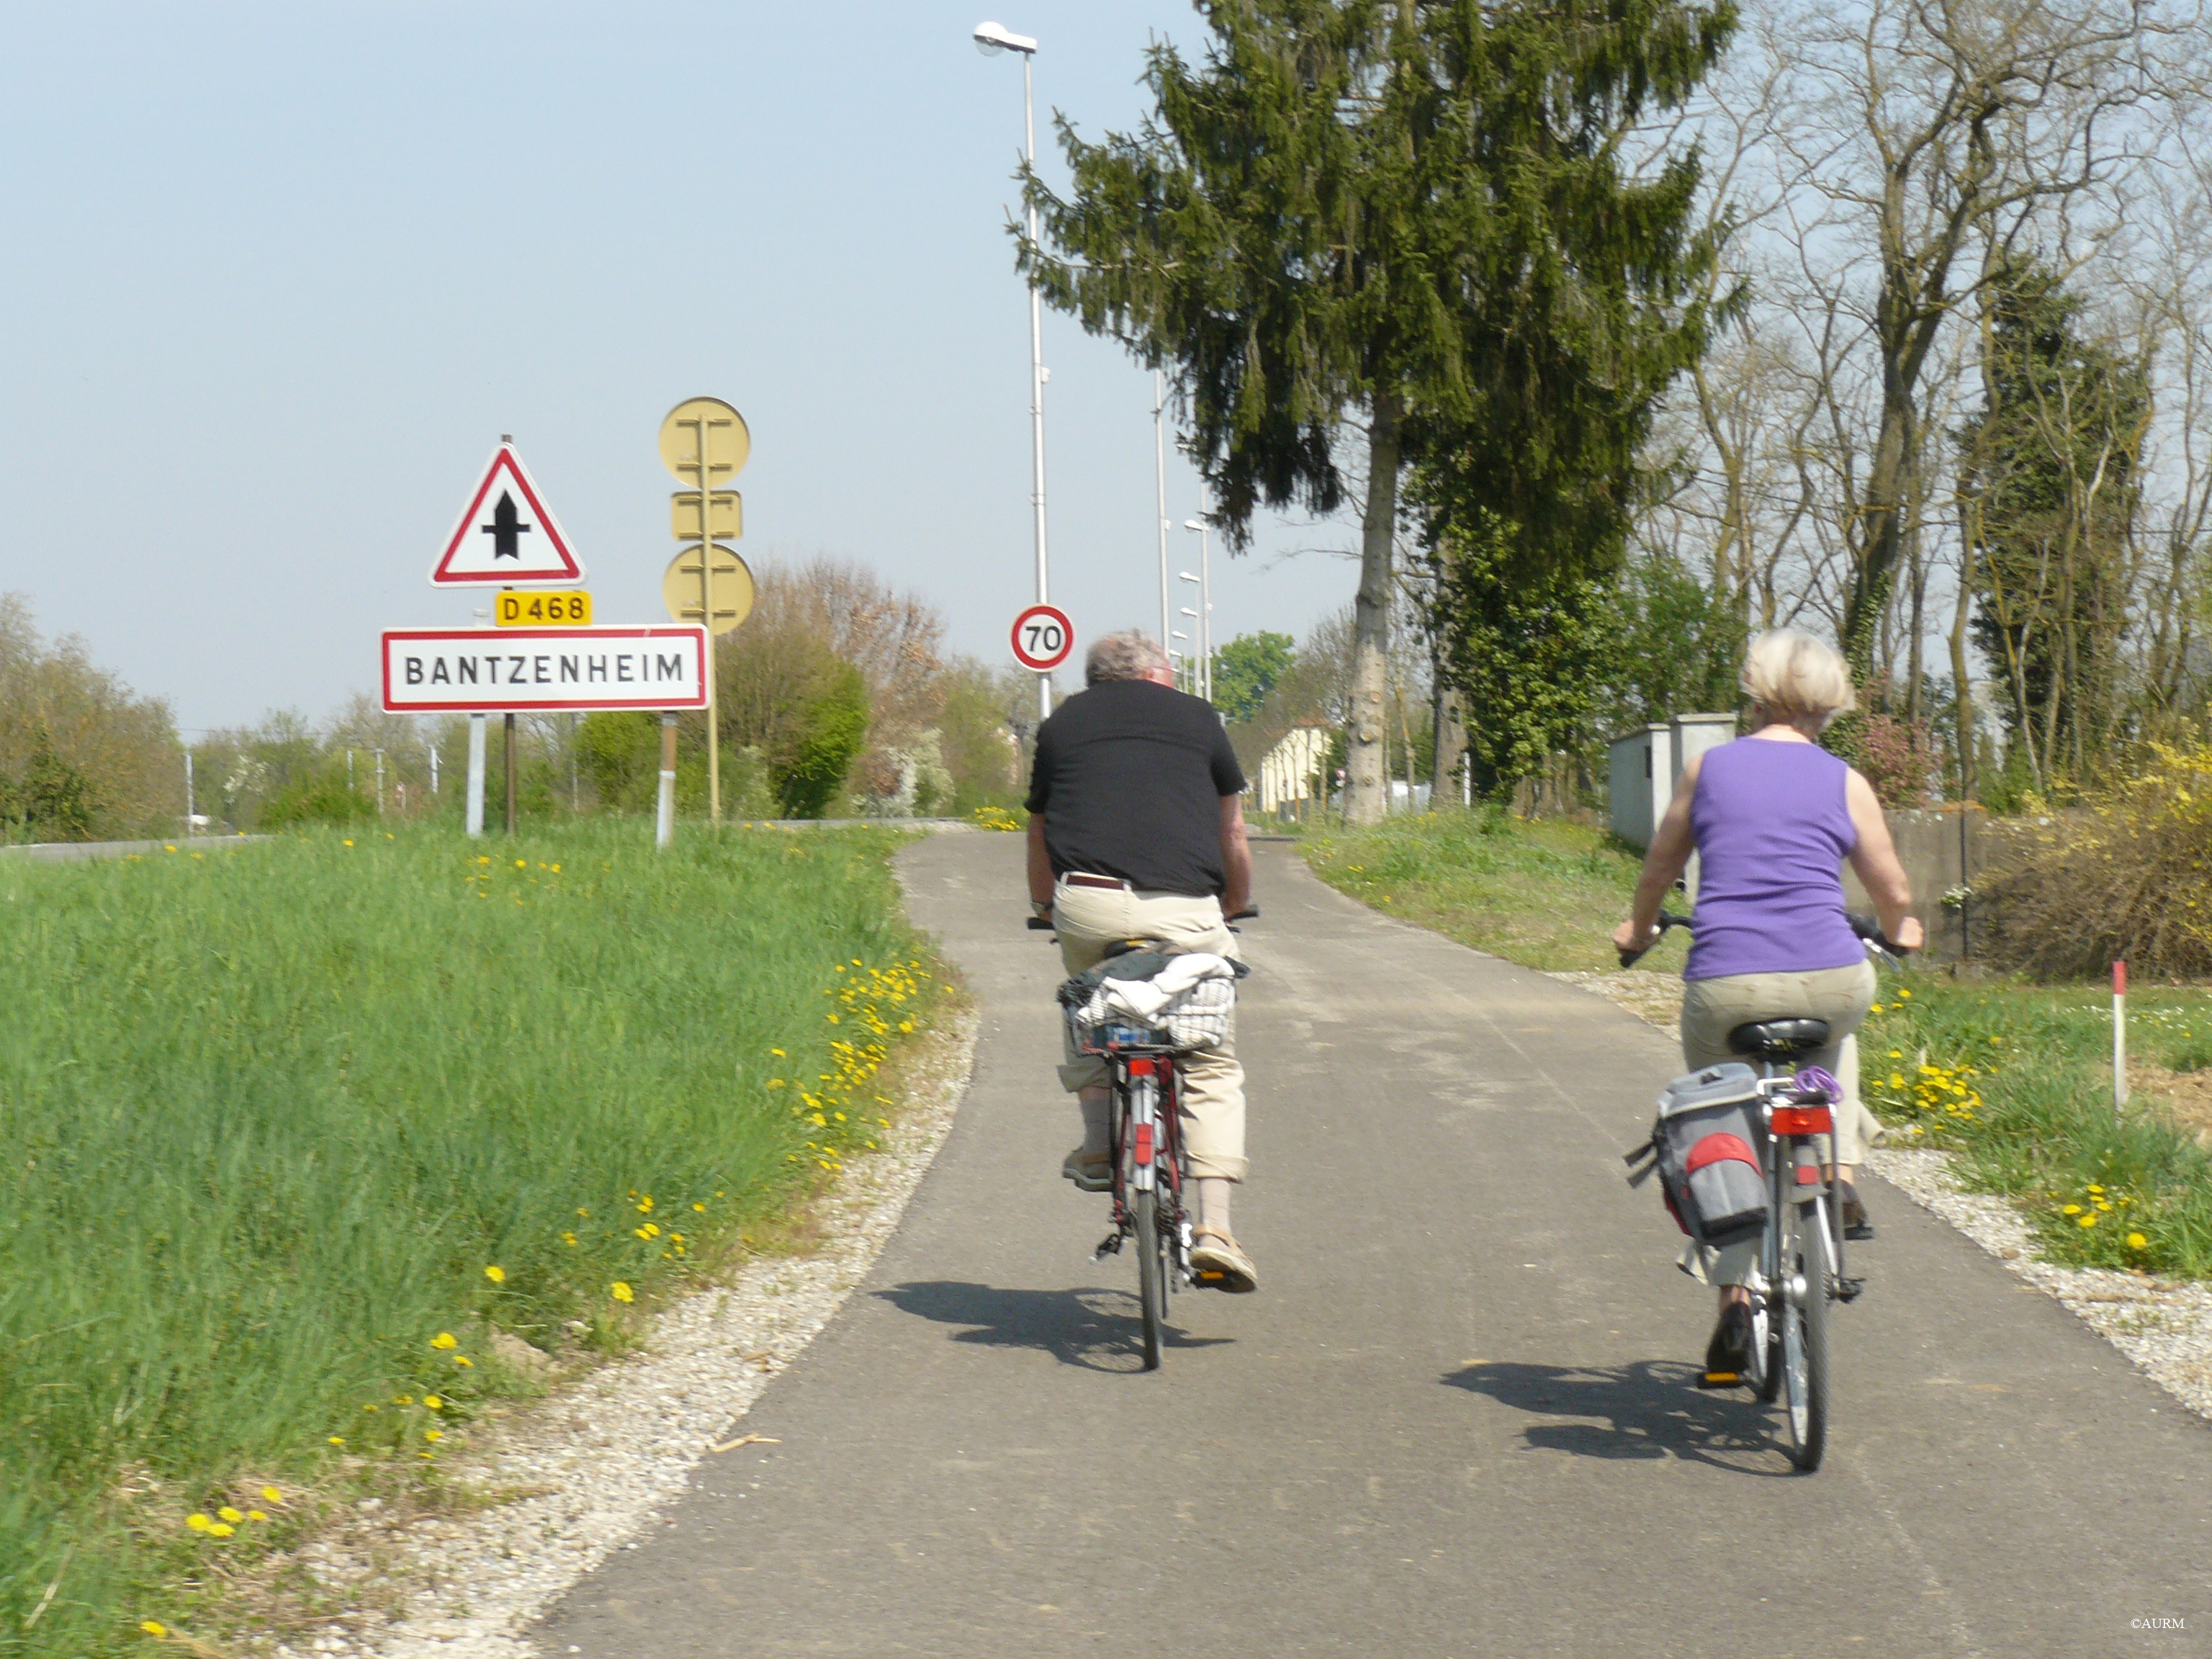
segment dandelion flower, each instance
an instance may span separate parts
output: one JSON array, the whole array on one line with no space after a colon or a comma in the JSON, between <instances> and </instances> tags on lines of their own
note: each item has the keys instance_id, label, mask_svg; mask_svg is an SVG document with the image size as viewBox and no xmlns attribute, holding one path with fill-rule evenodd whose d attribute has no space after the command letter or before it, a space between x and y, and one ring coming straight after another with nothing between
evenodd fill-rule
<instances>
[{"instance_id":1,"label":"dandelion flower","mask_svg":"<svg viewBox=\"0 0 2212 1659\"><path fill-rule=\"evenodd\" d=\"M228 1538L234 1534L235 1527L224 1522L217 1522L211 1524L205 1529L209 1536L219 1539Z\"/></svg>"},{"instance_id":2,"label":"dandelion flower","mask_svg":"<svg viewBox=\"0 0 2212 1659\"><path fill-rule=\"evenodd\" d=\"M142 1621L139 1628L145 1633L156 1638L162 1638L167 1635L167 1628L158 1621L149 1620Z\"/></svg>"},{"instance_id":3,"label":"dandelion flower","mask_svg":"<svg viewBox=\"0 0 2212 1659\"><path fill-rule=\"evenodd\" d=\"M502 1267L495 1265L486 1266L483 1270L485 1277L495 1284L504 1283L507 1276Z\"/></svg>"},{"instance_id":4,"label":"dandelion flower","mask_svg":"<svg viewBox=\"0 0 2212 1659\"><path fill-rule=\"evenodd\" d=\"M1912 994L1909 988L1900 988L1896 994L1900 1000L1911 999Z\"/></svg>"},{"instance_id":5,"label":"dandelion flower","mask_svg":"<svg viewBox=\"0 0 2212 1659\"><path fill-rule=\"evenodd\" d=\"M660 1231L655 1224L648 1222L634 1230L634 1235L642 1240L650 1240L658 1237Z\"/></svg>"},{"instance_id":6,"label":"dandelion flower","mask_svg":"<svg viewBox=\"0 0 2212 1659\"><path fill-rule=\"evenodd\" d=\"M622 1281L615 1281L611 1287L611 1294L615 1300L626 1304L634 1302L634 1294L631 1287L628 1283Z\"/></svg>"},{"instance_id":7,"label":"dandelion flower","mask_svg":"<svg viewBox=\"0 0 2212 1659\"><path fill-rule=\"evenodd\" d=\"M348 838L343 842L343 845L348 848L352 848L355 844L353 839Z\"/></svg>"},{"instance_id":8,"label":"dandelion flower","mask_svg":"<svg viewBox=\"0 0 2212 1659\"><path fill-rule=\"evenodd\" d=\"M2145 1235L2138 1231L2127 1234L2126 1243L2130 1249L2141 1250L2146 1248L2148 1242Z\"/></svg>"},{"instance_id":9,"label":"dandelion flower","mask_svg":"<svg viewBox=\"0 0 2212 1659\"><path fill-rule=\"evenodd\" d=\"M429 1346L435 1350L447 1351L455 1348L458 1345L457 1339L449 1332L441 1332L430 1340Z\"/></svg>"},{"instance_id":10,"label":"dandelion flower","mask_svg":"<svg viewBox=\"0 0 2212 1659\"><path fill-rule=\"evenodd\" d=\"M473 1362L468 1357L458 1354L454 1354L453 1358L454 1364L458 1366L463 1368L472 1368Z\"/></svg>"},{"instance_id":11,"label":"dandelion flower","mask_svg":"<svg viewBox=\"0 0 2212 1659\"><path fill-rule=\"evenodd\" d=\"M2078 1217L2077 1224L2085 1229L2094 1228L2098 1223L2099 1215L2094 1212L2082 1214Z\"/></svg>"},{"instance_id":12,"label":"dandelion flower","mask_svg":"<svg viewBox=\"0 0 2212 1659\"><path fill-rule=\"evenodd\" d=\"M426 1395L423 1398L423 1403L426 1407L434 1410L441 1410L444 1403L441 1396L434 1395Z\"/></svg>"},{"instance_id":13,"label":"dandelion flower","mask_svg":"<svg viewBox=\"0 0 2212 1659\"><path fill-rule=\"evenodd\" d=\"M281 1504L283 1500L281 1492L272 1486L264 1486L260 1491L260 1495L264 1500L272 1504Z\"/></svg>"},{"instance_id":14,"label":"dandelion flower","mask_svg":"<svg viewBox=\"0 0 2212 1659\"><path fill-rule=\"evenodd\" d=\"M204 1513L196 1512L189 1516L184 1524L190 1529L198 1532L205 1532L213 1525L213 1518Z\"/></svg>"},{"instance_id":15,"label":"dandelion flower","mask_svg":"<svg viewBox=\"0 0 2212 1659\"><path fill-rule=\"evenodd\" d=\"M576 1235L572 1231L564 1231L562 1236L564 1243L571 1246L575 1246L578 1243Z\"/></svg>"},{"instance_id":16,"label":"dandelion flower","mask_svg":"<svg viewBox=\"0 0 2212 1659\"><path fill-rule=\"evenodd\" d=\"M443 1437L442 1431L435 1428L432 1428L424 1430L424 1437L427 1442L434 1443L441 1441Z\"/></svg>"},{"instance_id":17,"label":"dandelion flower","mask_svg":"<svg viewBox=\"0 0 2212 1659\"><path fill-rule=\"evenodd\" d=\"M246 1519L251 1522L265 1522L268 1518L267 1515L263 1511L257 1509L246 1511Z\"/></svg>"},{"instance_id":18,"label":"dandelion flower","mask_svg":"<svg viewBox=\"0 0 2212 1659\"><path fill-rule=\"evenodd\" d=\"M2069 1204L2064 1206L2062 1213L2070 1216L2079 1215L2081 1212L2081 1206L2077 1204Z\"/></svg>"},{"instance_id":19,"label":"dandelion flower","mask_svg":"<svg viewBox=\"0 0 2212 1659\"><path fill-rule=\"evenodd\" d=\"M219 1509L216 1512L220 1519L227 1522L235 1523L243 1521L245 1517L242 1512L231 1506L226 1505Z\"/></svg>"},{"instance_id":20,"label":"dandelion flower","mask_svg":"<svg viewBox=\"0 0 2212 1659\"><path fill-rule=\"evenodd\" d=\"M704 1203L695 1201L692 1207L696 1212L704 1212L706 1206Z\"/></svg>"},{"instance_id":21,"label":"dandelion flower","mask_svg":"<svg viewBox=\"0 0 2212 1659\"><path fill-rule=\"evenodd\" d=\"M346 1443L344 1437L338 1436L330 1436L328 1439L328 1443L333 1446L343 1448Z\"/></svg>"}]
</instances>

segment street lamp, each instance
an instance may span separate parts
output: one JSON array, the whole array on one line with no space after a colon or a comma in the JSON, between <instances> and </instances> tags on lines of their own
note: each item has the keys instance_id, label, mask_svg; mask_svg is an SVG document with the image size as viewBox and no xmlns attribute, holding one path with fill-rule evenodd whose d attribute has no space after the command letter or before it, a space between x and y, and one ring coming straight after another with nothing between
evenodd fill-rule
<instances>
[{"instance_id":1,"label":"street lamp","mask_svg":"<svg viewBox=\"0 0 2212 1659\"><path fill-rule=\"evenodd\" d=\"M1210 596L1210 557L1207 526L1203 520L1194 519L1185 521L1183 528L1200 537L1200 573L1194 580L1198 582L1200 617L1199 627L1204 690L1200 694L1210 702L1212 696L1212 641Z\"/></svg>"},{"instance_id":2,"label":"street lamp","mask_svg":"<svg viewBox=\"0 0 2212 1659\"><path fill-rule=\"evenodd\" d=\"M1035 283L1029 284L1031 356L1031 420L1033 458L1033 508L1036 603L1048 603L1044 434L1042 398L1047 374L1042 362L1040 300ZM975 29L972 38L981 54L993 57L1009 51L1021 54L1024 74L1025 131L1024 155L1026 166L1034 169L1033 59L1039 46L1036 39L1013 33L995 21L984 21ZM1040 714L1048 718L1052 712L1051 676L1039 675ZM1033 203L1025 204L1028 240L1034 246L1038 238L1037 214Z\"/></svg>"}]
</instances>

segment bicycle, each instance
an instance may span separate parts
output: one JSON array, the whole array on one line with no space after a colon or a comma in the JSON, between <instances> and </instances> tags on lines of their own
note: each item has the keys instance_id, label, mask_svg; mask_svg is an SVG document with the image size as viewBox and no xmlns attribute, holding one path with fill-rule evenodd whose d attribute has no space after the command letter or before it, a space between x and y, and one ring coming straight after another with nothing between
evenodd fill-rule
<instances>
[{"instance_id":1,"label":"bicycle","mask_svg":"<svg viewBox=\"0 0 2212 1659\"><path fill-rule=\"evenodd\" d=\"M1139 1273L1142 1368L1150 1372L1161 1365L1169 1299L1174 1291L1217 1276L1194 1274L1191 1266L1193 1218L1184 1199L1188 1172L1180 1115L1181 1058L1190 1050L1176 1044L1166 1032L1129 1021L1086 1027L1071 1024L1077 1053L1106 1060L1110 1069L1109 1141L1113 1229L1091 1254L1094 1262L1121 1252L1125 1243L1134 1242ZM1051 921L1032 917L1026 925L1032 931L1053 931ZM1123 949L1158 948L1158 941L1133 939ZM1229 922L1258 916L1255 907L1225 919Z\"/></svg>"},{"instance_id":2,"label":"bicycle","mask_svg":"<svg viewBox=\"0 0 2212 1659\"><path fill-rule=\"evenodd\" d=\"M1753 1327L1750 1374L1705 1373L1700 1388L1748 1387L1765 1405L1781 1401L1790 1432L1790 1462L1802 1472L1815 1472L1822 1461L1830 1420L1830 1304L1856 1300L1864 1282L1846 1274L1845 1236L1832 1162L1824 1172L1814 1137L1834 1134L1833 1110L1842 1091L1832 1075L1803 1063L1829 1042L1830 1025L1817 1018L1794 1017L1744 1023L1729 1032L1729 1048L1757 1066L1760 1124L1765 1132L1759 1151L1768 1202L1758 1267L1749 1285ZM1873 919L1854 915L1847 920L1870 952L1896 963L1899 952ZM1632 1166L1649 1154L1653 1161L1630 1176L1638 1186L1656 1169L1656 1145L1649 1143L1626 1156ZM1662 938L1672 927L1690 928L1690 919L1662 911L1657 921ZM1617 951L1623 968L1630 967L1652 946Z\"/></svg>"}]
</instances>

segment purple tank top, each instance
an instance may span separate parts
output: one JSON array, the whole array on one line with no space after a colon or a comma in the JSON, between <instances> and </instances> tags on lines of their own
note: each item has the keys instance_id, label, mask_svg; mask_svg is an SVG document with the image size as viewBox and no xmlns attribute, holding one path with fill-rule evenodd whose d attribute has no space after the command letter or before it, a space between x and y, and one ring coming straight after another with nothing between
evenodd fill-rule
<instances>
[{"instance_id":1,"label":"purple tank top","mask_svg":"<svg viewBox=\"0 0 2212 1659\"><path fill-rule=\"evenodd\" d=\"M1703 755L1691 813L1699 864L1692 943L1683 974L1686 981L1766 972L1803 972L1853 965L1865 959L1864 949L1846 922L1840 867L1857 841L1845 799L1847 765L1816 744L1741 738Z\"/></svg>"}]
</instances>

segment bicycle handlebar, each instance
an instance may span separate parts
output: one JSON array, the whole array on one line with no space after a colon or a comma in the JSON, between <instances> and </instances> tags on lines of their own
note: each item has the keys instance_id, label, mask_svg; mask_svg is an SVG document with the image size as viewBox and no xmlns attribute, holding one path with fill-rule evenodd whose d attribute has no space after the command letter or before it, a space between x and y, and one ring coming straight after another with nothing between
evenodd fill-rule
<instances>
[{"instance_id":1,"label":"bicycle handlebar","mask_svg":"<svg viewBox=\"0 0 2212 1659\"><path fill-rule=\"evenodd\" d=\"M1651 945L1633 950L1616 948L1620 967L1625 969L1632 967L1662 939L1666 932L1674 927L1689 928L1690 918L1662 911L1656 920L1660 936L1653 940Z\"/></svg>"},{"instance_id":2,"label":"bicycle handlebar","mask_svg":"<svg viewBox=\"0 0 2212 1659\"><path fill-rule=\"evenodd\" d=\"M1846 912L1846 921L1856 936L1894 959L1906 954L1907 947L1900 946L1883 934L1877 918L1862 914ZM1671 928L1691 928L1690 918L1662 911L1656 920L1661 939ZM1635 951L1616 949L1621 969L1630 968L1660 941L1656 938L1651 945Z\"/></svg>"}]
</instances>

